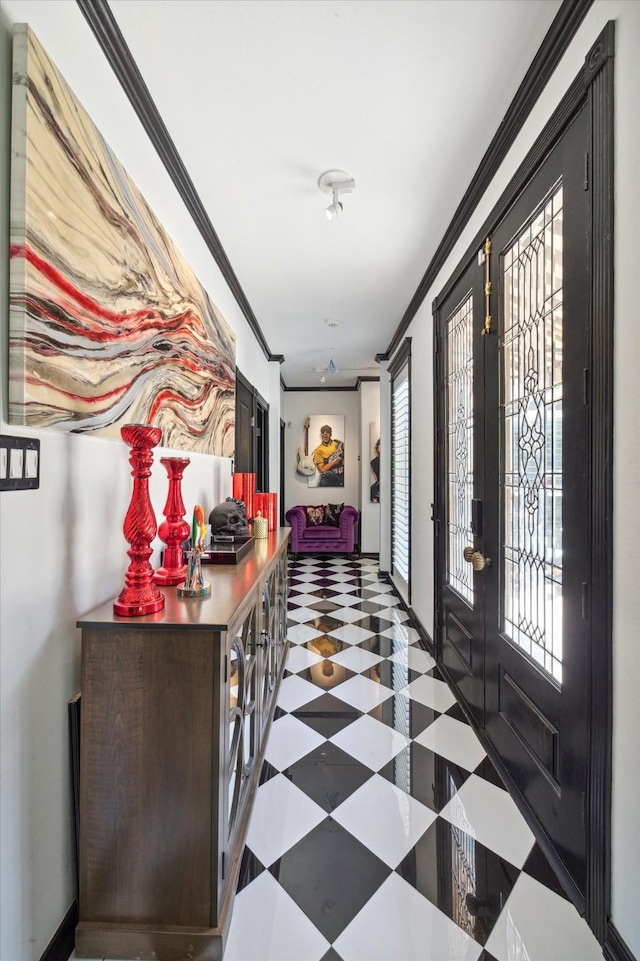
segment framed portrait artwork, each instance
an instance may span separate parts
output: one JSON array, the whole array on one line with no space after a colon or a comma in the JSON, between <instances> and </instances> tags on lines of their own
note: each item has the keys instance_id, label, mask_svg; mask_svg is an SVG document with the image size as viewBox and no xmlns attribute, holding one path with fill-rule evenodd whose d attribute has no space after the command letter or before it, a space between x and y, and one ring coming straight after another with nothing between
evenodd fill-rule
<instances>
[{"instance_id":1,"label":"framed portrait artwork","mask_svg":"<svg viewBox=\"0 0 640 961\"><path fill-rule=\"evenodd\" d=\"M369 460L370 470L370 499L371 503L380 503L380 427L379 423L370 423L369 428L369 446L370 456Z\"/></svg>"},{"instance_id":2,"label":"framed portrait artwork","mask_svg":"<svg viewBox=\"0 0 640 961\"><path fill-rule=\"evenodd\" d=\"M343 415L311 415L309 419L309 441L310 455L315 469L313 474L308 477L308 487L344 487L345 453L344 435L345 419Z\"/></svg>"}]
</instances>

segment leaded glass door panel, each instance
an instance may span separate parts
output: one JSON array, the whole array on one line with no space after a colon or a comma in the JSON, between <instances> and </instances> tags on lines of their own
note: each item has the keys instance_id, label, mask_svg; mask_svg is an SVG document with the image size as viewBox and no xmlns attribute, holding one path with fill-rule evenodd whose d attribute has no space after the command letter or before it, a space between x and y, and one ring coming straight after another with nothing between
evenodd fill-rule
<instances>
[{"instance_id":1,"label":"leaded glass door panel","mask_svg":"<svg viewBox=\"0 0 640 961\"><path fill-rule=\"evenodd\" d=\"M443 496L442 544L443 566L440 651L444 666L479 725L484 725L484 580L475 577L472 565L465 558L465 551L474 544L474 531L481 521L476 507L484 495L483 460L484 441L483 384L478 358L482 356L482 266L474 263L464 274L442 306L440 316L444 319L439 359L442 369L441 409L444 421L439 433L443 441L445 469Z\"/></svg>"}]
</instances>

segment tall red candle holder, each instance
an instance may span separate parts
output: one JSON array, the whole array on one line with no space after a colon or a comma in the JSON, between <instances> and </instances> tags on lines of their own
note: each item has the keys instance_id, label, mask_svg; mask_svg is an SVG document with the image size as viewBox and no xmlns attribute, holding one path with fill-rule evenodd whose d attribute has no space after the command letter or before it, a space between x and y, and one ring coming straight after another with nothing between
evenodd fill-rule
<instances>
[{"instance_id":1,"label":"tall red candle holder","mask_svg":"<svg viewBox=\"0 0 640 961\"><path fill-rule=\"evenodd\" d=\"M181 492L181 482L184 471L190 462L190 458L169 457L160 459L160 463L165 467L169 480L168 496L163 512L166 520L161 523L158 529L158 535L166 544L162 566L153 574L153 582L162 585L175 585L184 583L187 571L182 544L190 536L191 527L184 518L185 509Z\"/></svg>"},{"instance_id":2,"label":"tall red candle holder","mask_svg":"<svg viewBox=\"0 0 640 961\"><path fill-rule=\"evenodd\" d=\"M131 501L124 520L123 531L125 538L131 546L128 552L131 561L125 576L125 586L113 606L115 614L122 616L139 616L163 610L165 601L164 596L153 584L153 572L149 560L152 553L151 542L157 531L156 519L149 496L148 483L153 456L152 449L161 441L162 429L148 425L133 424L121 427L121 438L131 448L130 459L134 481Z\"/></svg>"}]
</instances>

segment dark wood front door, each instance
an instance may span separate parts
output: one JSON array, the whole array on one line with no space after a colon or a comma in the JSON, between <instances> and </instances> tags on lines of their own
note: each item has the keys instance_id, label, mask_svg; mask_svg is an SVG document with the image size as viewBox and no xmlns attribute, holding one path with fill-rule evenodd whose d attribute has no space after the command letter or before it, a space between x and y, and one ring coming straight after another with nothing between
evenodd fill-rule
<instances>
[{"instance_id":1,"label":"dark wood front door","mask_svg":"<svg viewBox=\"0 0 640 961\"><path fill-rule=\"evenodd\" d=\"M240 473L256 473L256 491L265 492L269 490L269 406L249 381L237 369L236 374L236 414L234 471Z\"/></svg>"},{"instance_id":2,"label":"dark wood front door","mask_svg":"<svg viewBox=\"0 0 640 961\"><path fill-rule=\"evenodd\" d=\"M589 761L589 710L591 639L585 611L590 567L589 273L590 255L590 210L584 175L589 139L588 111L583 108L492 233L489 245L466 270L438 308L439 460L438 515L439 607L439 659L442 666L578 890L585 892L586 848L585 804Z\"/></svg>"},{"instance_id":3,"label":"dark wood front door","mask_svg":"<svg viewBox=\"0 0 640 961\"><path fill-rule=\"evenodd\" d=\"M239 473L250 473L255 471L254 432L254 389L238 371L236 381L236 416L234 470Z\"/></svg>"}]
</instances>

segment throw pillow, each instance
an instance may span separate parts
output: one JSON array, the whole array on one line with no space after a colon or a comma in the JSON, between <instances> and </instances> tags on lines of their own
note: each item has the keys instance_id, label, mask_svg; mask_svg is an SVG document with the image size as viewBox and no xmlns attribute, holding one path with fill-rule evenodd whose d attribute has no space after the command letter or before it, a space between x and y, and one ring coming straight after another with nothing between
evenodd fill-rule
<instances>
[{"instance_id":1,"label":"throw pillow","mask_svg":"<svg viewBox=\"0 0 640 961\"><path fill-rule=\"evenodd\" d=\"M331 526L339 527L340 523L340 519L344 504L328 504L325 509L325 523Z\"/></svg>"},{"instance_id":2,"label":"throw pillow","mask_svg":"<svg viewBox=\"0 0 640 961\"><path fill-rule=\"evenodd\" d=\"M325 509L323 505L312 505L306 507L307 526L318 526L323 524L325 519Z\"/></svg>"}]
</instances>

